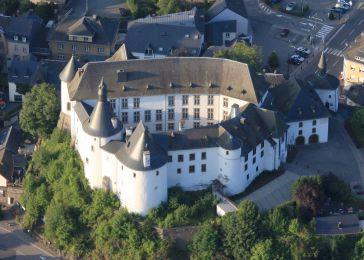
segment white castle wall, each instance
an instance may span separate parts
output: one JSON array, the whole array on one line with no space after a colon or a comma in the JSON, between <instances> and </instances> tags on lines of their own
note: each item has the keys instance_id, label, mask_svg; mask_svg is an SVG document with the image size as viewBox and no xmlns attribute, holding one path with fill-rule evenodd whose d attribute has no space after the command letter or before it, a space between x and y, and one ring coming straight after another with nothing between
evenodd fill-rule
<instances>
[{"instance_id":1,"label":"white castle wall","mask_svg":"<svg viewBox=\"0 0 364 260\"><path fill-rule=\"evenodd\" d=\"M327 118L323 118L319 119L316 119L316 125L313 125L313 120L300 121L302 122L302 127L298 127L300 122L292 122L287 124L289 125L288 132L288 144L292 145L295 144L295 141L298 136L303 136L305 139L305 144L309 144L309 137L314 134L313 132L313 128L316 128L316 133L319 137L319 141L320 143L324 143L328 141L328 135L329 119ZM302 132L302 134L300 134L300 129Z\"/></svg>"},{"instance_id":2,"label":"white castle wall","mask_svg":"<svg viewBox=\"0 0 364 260\"><path fill-rule=\"evenodd\" d=\"M316 94L317 93L321 100L324 105L329 109L334 112L337 112L338 108L339 92L339 88L333 90L315 89Z\"/></svg>"}]
</instances>

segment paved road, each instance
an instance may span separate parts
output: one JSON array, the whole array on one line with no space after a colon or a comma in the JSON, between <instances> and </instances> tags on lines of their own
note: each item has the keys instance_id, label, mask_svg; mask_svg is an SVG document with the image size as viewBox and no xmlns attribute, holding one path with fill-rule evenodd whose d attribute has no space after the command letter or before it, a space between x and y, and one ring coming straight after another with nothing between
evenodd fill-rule
<instances>
[{"instance_id":1,"label":"paved road","mask_svg":"<svg viewBox=\"0 0 364 260\"><path fill-rule=\"evenodd\" d=\"M44 260L45 259L59 259L56 257L46 249L43 248L41 244L23 232L20 226L12 219L8 220L4 220L0 221L0 259L38 259ZM10 222L14 226L9 226Z\"/></svg>"}]
</instances>

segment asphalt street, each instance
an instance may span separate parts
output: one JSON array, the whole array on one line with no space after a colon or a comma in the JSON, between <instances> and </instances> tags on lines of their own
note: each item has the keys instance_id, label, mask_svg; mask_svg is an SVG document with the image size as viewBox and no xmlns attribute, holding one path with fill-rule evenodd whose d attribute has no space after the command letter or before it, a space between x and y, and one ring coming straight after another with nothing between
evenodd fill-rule
<instances>
[{"instance_id":1,"label":"asphalt street","mask_svg":"<svg viewBox=\"0 0 364 260\"><path fill-rule=\"evenodd\" d=\"M42 247L42 245L31 237L24 233L20 226L12 219L5 220L0 220L0 259L36 259L40 260L51 259L60 259L56 257L46 249Z\"/></svg>"}]
</instances>

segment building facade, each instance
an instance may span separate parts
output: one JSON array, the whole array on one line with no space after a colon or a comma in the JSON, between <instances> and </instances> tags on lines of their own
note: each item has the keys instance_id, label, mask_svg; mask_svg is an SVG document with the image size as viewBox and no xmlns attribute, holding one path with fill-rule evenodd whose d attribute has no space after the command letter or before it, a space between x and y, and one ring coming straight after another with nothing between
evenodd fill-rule
<instances>
[{"instance_id":1,"label":"building facade","mask_svg":"<svg viewBox=\"0 0 364 260\"><path fill-rule=\"evenodd\" d=\"M349 87L352 85L364 84L364 46L363 48L364 42L364 36L362 33L355 41L343 54L344 59L343 64L343 78L345 82L345 86Z\"/></svg>"}]
</instances>

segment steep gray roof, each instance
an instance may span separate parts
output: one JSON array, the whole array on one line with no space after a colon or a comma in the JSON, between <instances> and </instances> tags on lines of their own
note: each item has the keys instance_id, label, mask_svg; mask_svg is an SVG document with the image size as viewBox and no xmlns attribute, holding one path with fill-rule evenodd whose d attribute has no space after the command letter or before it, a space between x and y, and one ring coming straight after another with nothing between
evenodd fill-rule
<instances>
[{"instance_id":1,"label":"steep gray roof","mask_svg":"<svg viewBox=\"0 0 364 260\"><path fill-rule=\"evenodd\" d=\"M119 48L110 58L106 59L106 61L125 61L130 59L134 59L133 55L128 51L125 44L122 44Z\"/></svg>"},{"instance_id":2,"label":"steep gray roof","mask_svg":"<svg viewBox=\"0 0 364 260\"><path fill-rule=\"evenodd\" d=\"M24 36L27 38L27 42L31 41L37 36L37 32L41 29L42 25L42 21L43 22L41 18L35 14L31 12L28 12L18 17L14 16L10 17L10 21L5 29L6 35L8 39L9 40L13 40L14 35L18 35L20 37ZM22 41L21 37L19 40Z\"/></svg>"},{"instance_id":3,"label":"steep gray roof","mask_svg":"<svg viewBox=\"0 0 364 260\"><path fill-rule=\"evenodd\" d=\"M116 141L104 146L104 149L110 151L117 149L116 156L118 160L128 167L134 170L141 171L151 170L159 168L164 165L167 161L168 157L166 152L154 140L153 135L151 135L141 121L125 144ZM143 160L143 152L148 151L150 155L150 167L144 167Z\"/></svg>"},{"instance_id":4,"label":"steep gray roof","mask_svg":"<svg viewBox=\"0 0 364 260\"><path fill-rule=\"evenodd\" d=\"M296 122L298 121L330 117L330 114L317 95L315 91L306 89L301 87L302 82L298 82L296 79L292 79L277 86L275 86L269 89L267 96L263 102L262 107L279 112L282 115L286 122Z\"/></svg>"},{"instance_id":5,"label":"steep gray roof","mask_svg":"<svg viewBox=\"0 0 364 260\"><path fill-rule=\"evenodd\" d=\"M83 130L87 133L92 136L103 137L108 137L114 135L122 130L122 125L120 121L115 118L115 122L114 125L112 121L113 115L113 111L110 103L107 99L107 88L105 84L102 79L99 86L98 95L98 100L96 106L95 106L91 115L87 121L83 125Z\"/></svg>"},{"instance_id":6,"label":"steep gray roof","mask_svg":"<svg viewBox=\"0 0 364 260\"><path fill-rule=\"evenodd\" d=\"M148 47L152 49L154 54L161 55L171 55L171 51L177 50L183 50L186 52L186 56L199 56L203 41L202 40L204 33L204 19L202 10L194 8L192 10L184 12L152 17L150 16L133 21L128 24L128 30L126 38L126 44L130 52L144 53Z\"/></svg>"},{"instance_id":7,"label":"steep gray roof","mask_svg":"<svg viewBox=\"0 0 364 260\"><path fill-rule=\"evenodd\" d=\"M65 82L68 83L72 80L76 73L78 68L78 65L73 55L72 56L67 64L62 71L59 76L60 80Z\"/></svg>"},{"instance_id":8,"label":"steep gray roof","mask_svg":"<svg viewBox=\"0 0 364 260\"><path fill-rule=\"evenodd\" d=\"M13 59L8 69L8 78L9 82L12 82L16 84L21 83L21 84L25 84L34 85L35 84L39 74L40 64L36 61L28 60L30 61L22 60L17 60Z\"/></svg>"},{"instance_id":9,"label":"steep gray roof","mask_svg":"<svg viewBox=\"0 0 364 260\"><path fill-rule=\"evenodd\" d=\"M208 9L206 17L208 21L210 20L226 9L228 9L243 17L247 18L247 13L245 5L243 0L216 0L214 4Z\"/></svg>"},{"instance_id":10,"label":"steep gray roof","mask_svg":"<svg viewBox=\"0 0 364 260\"><path fill-rule=\"evenodd\" d=\"M112 44L117 34L119 27L120 21L116 19L102 17L92 16L77 17L79 16L68 15L58 24L54 31L50 34L49 39L51 41L69 41L69 35L93 36L93 40L91 44L103 44L108 45Z\"/></svg>"},{"instance_id":11,"label":"steep gray roof","mask_svg":"<svg viewBox=\"0 0 364 260\"><path fill-rule=\"evenodd\" d=\"M334 90L338 88L340 83L338 79L334 76L326 72L326 61L325 56L323 51L322 53L318 64L318 68L316 72L306 77L305 81L303 82L303 86L313 89L315 89Z\"/></svg>"},{"instance_id":12,"label":"steep gray roof","mask_svg":"<svg viewBox=\"0 0 364 260\"><path fill-rule=\"evenodd\" d=\"M206 32L205 36L206 38L206 42L209 46L212 45L216 45L218 46L225 45L225 42L223 42L223 33L226 32L235 33L237 30L236 20L230 20L228 21L220 21L206 24Z\"/></svg>"},{"instance_id":13,"label":"steep gray roof","mask_svg":"<svg viewBox=\"0 0 364 260\"><path fill-rule=\"evenodd\" d=\"M159 133L153 134L155 140L166 150L178 150L193 149L215 147L222 147L228 150L238 149L241 148L243 156L248 153L264 140L267 140L274 144L272 137L277 138L281 137L287 129L287 126L279 115L273 111L259 108L252 104L248 104L240 108L240 114L236 117L211 126L204 126L204 127L188 129L176 132L172 135L169 133Z\"/></svg>"},{"instance_id":14,"label":"steep gray roof","mask_svg":"<svg viewBox=\"0 0 364 260\"><path fill-rule=\"evenodd\" d=\"M222 94L236 98L244 99L246 101L258 104L268 87L263 75L259 75L245 64L231 60L214 58L170 57L172 58L131 60L120 62L90 62L83 67L83 73L76 73L75 77L70 84L69 91L71 100L84 100L96 98L97 83L103 76L105 83L110 87L110 97L114 98L132 96L147 96L169 94L189 93L204 94L208 93L215 94Z\"/></svg>"}]
</instances>

